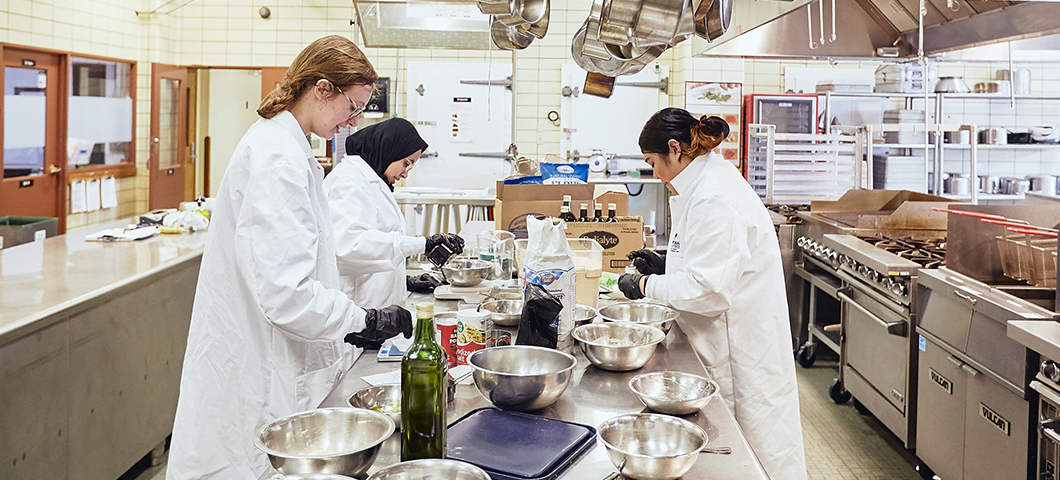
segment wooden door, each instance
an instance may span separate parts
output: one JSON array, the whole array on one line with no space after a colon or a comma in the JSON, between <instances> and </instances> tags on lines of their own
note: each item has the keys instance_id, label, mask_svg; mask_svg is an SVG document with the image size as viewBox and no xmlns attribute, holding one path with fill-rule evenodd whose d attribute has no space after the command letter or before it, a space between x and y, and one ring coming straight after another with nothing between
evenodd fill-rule
<instances>
[{"instance_id":1,"label":"wooden door","mask_svg":"<svg viewBox=\"0 0 1060 480\"><path fill-rule=\"evenodd\" d=\"M2 77L4 96L2 107L4 127L2 136L3 154L0 161L3 165L3 177L0 181L0 216L57 217L59 233L65 233L65 210L64 153L65 119L60 119L60 106L63 102L65 78L61 68L61 57L55 54L5 47L2 54L4 71Z\"/></svg>"},{"instance_id":2,"label":"wooden door","mask_svg":"<svg viewBox=\"0 0 1060 480\"><path fill-rule=\"evenodd\" d=\"M185 168L187 168L189 147L187 143L188 103L187 68L161 64L152 64L151 117L151 128L149 167L150 176L149 193L149 201L150 209L177 208L180 202L192 199L185 197Z\"/></svg>"}]
</instances>

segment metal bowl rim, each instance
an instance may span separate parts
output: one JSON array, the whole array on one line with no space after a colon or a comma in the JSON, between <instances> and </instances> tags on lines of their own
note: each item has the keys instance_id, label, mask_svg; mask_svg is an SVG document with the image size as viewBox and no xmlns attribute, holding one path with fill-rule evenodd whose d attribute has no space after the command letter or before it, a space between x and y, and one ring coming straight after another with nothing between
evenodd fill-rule
<instances>
[{"instance_id":1,"label":"metal bowl rim","mask_svg":"<svg viewBox=\"0 0 1060 480\"><path fill-rule=\"evenodd\" d=\"M388 466L381 469L375 473L369 476L369 478L377 478L380 474L393 467L396 467L400 465L409 466L413 466L412 464L422 465L428 463L442 462L446 464L460 464L465 466L469 466L481 473L488 479L489 475L486 471L476 465L463 461L450 459L429 458L431 459L419 459L402 461Z\"/></svg>"},{"instance_id":2,"label":"metal bowl rim","mask_svg":"<svg viewBox=\"0 0 1060 480\"><path fill-rule=\"evenodd\" d=\"M518 302L522 303L525 301L521 299L509 298L494 298L481 302L478 306L479 309L484 308L492 313L507 314L515 315L515 313L503 312L494 311L489 309L486 305L493 305L500 304L506 302Z\"/></svg>"},{"instance_id":3,"label":"metal bowl rim","mask_svg":"<svg viewBox=\"0 0 1060 480\"><path fill-rule=\"evenodd\" d=\"M667 334L646 322L642 323L636 322L623 321L621 322L609 322L612 324L620 326L622 328L629 328L635 330L652 329L661 335L651 334L655 339L648 343L633 345L617 345L597 343L583 339L578 332L594 328L609 328L607 323L599 324L592 323L578 326L572 331L572 335L577 341L590 346L606 348L627 348L644 347L656 345L664 341Z\"/></svg>"},{"instance_id":4,"label":"metal bowl rim","mask_svg":"<svg viewBox=\"0 0 1060 480\"><path fill-rule=\"evenodd\" d=\"M606 321L617 322L621 322L641 324L646 323L659 323L677 320L680 316L680 312L672 307L665 305L654 303L632 302L617 302L597 309L597 314ZM623 305L628 305L639 305L650 306L647 308L664 308L670 310L672 313L672 318L661 319L649 321L648 320L638 321L623 319L619 319L608 316L602 312L611 307Z\"/></svg>"},{"instance_id":5,"label":"metal bowl rim","mask_svg":"<svg viewBox=\"0 0 1060 480\"><path fill-rule=\"evenodd\" d=\"M704 429L696 424L684 419L664 414L654 414L640 413L638 414L629 414L613 417L600 424L597 428L597 437L600 442L604 444L606 448L614 450L628 456L649 459L671 459L688 456L692 454L698 454L709 442L708 435ZM603 431L605 426L617 420L631 417L653 417L661 419L665 421L673 420L680 424L693 427L693 431L697 431L702 433L703 441L701 445L692 451L671 455L648 455L630 452L611 444L603 438Z\"/></svg>"},{"instance_id":6,"label":"metal bowl rim","mask_svg":"<svg viewBox=\"0 0 1060 480\"><path fill-rule=\"evenodd\" d=\"M349 395L346 399L346 403L349 408L360 409L365 409L365 408L352 405L352 399L356 397L363 392L370 390L377 389L387 389L387 390L396 388L396 389L400 390L400 384L382 384L380 385L373 385L366 387L360 389ZM388 415L385 412L384 415ZM379 413L384 413L382 412L376 412Z\"/></svg>"},{"instance_id":7,"label":"metal bowl rim","mask_svg":"<svg viewBox=\"0 0 1060 480\"><path fill-rule=\"evenodd\" d=\"M716 382L709 378L699 375L676 371L657 371L639 374L632 378L628 383L630 390L640 397L667 402L695 402L707 399L711 399L719 394L720 387ZM698 378L705 380L713 387L713 391L709 394L705 396L692 399L676 399L651 395L643 392L634 387L634 384L640 379L655 376L659 376L666 373Z\"/></svg>"},{"instance_id":8,"label":"metal bowl rim","mask_svg":"<svg viewBox=\"0 0 1060 480\"><path fill-rule=\"evenodd\" d=\"M285 458L300 459L332 459L365 451L380 445L393 434L396 424L385 414L368 409L349 407L332 407L309 410L296 413L271 421L259 429L259 433L254 440L255 446L266 454ZM359 450L323 455L308 455L290 454L273 450L264 445L261 439L262 435L274 425L291 420L295 418L322 411L351 411L366 412L371 416L384 421L389 424L389 428L385 430L385 434Z\"/></svg>"},{"instance_id":9,"label":"metal bowl rim","mask_svg":"<svg viewBox=\"0 0 1060 480\"><path fill-rule=\"evenodd\" d=\"M471 366L477 372L483 372L496 375L515 377L533 377L545 375L553 375L571 371L576 366L577 362L576 358L572 355L556 349L536 346L522 345L509 345L505 346L492 347L475 351L467 359L467 364ZM565 368L553 372L529 374L507 373L487 369L474 364L472 360L482 352L490 351L497 349L521 349L547 351L561 355L569 360L571 365Z\"/></svg>"}]
</instances>

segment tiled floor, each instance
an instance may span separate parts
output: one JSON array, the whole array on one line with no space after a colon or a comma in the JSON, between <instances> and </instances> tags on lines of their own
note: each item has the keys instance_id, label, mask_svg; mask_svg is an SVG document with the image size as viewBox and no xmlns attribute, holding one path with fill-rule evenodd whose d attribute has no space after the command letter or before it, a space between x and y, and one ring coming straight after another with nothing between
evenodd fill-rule
<instances>
[{"instance_id":1,"label":"tiled floor","mask_svg":"<svg viewBox=\"0 0 1060 480\"><path fill-rule=\"evenodd\" d=\"M921 480L914 468L915 458L902 447L900 441L871 415L860 415L849 401L847 405L836 405L828 396L828 388L837 374L837 362L819 359L811 369L796 366L800 395L800 404L809 480ZM118 480L165 480L165 465L150 468L145 461Z\"/></svg>"}]
</instances>

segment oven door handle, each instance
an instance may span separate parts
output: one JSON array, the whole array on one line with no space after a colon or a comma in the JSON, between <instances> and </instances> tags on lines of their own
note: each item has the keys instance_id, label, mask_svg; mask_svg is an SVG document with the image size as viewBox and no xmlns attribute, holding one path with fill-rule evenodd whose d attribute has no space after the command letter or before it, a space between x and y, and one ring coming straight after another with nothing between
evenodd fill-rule
<instances>
[{"instance_id":1,"label":"oven door handle","mask_svg":"<svg viewBox=\"0 0 1060 480\"><path fill-rule=\"evenodd\" d=\"M1045 419L1039 421L1038 428L1039 433L1043 435L1053 442L1053 443L1060 444L1060 436L1053 427L1054 427L1058 420L1056 419Z\"/></svg>"},{"instance_id":2,"label":"oven door handle","mask_svg":"<svg viewBox=\"0 0 1060 480\"><path fill-rule=\"evenodd\" d=\"M839 299L853 306L885 328L889 334L902 337L908 336L908 326L905 321L901 321L888 323L858 303L847 295L846 291L838 291L837 295Z\"/></svg>"}]
</instances>

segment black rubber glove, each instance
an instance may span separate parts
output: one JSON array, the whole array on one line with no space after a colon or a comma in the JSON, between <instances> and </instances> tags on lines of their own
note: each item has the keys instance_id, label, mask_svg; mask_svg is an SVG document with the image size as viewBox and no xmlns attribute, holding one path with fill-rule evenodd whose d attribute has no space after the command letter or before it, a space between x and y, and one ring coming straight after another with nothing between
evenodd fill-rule
<instances>
[{"instance_id":1,"label":"black rubber glove","mask_svg":"<svg viewBox=\"0 0 1060 480\"><path fill-rule=\"evenodd\" d=\"M640 283L642 278L646 277L646 275L638 274L622 274L618 281L618 285L621 292L630 300L637 300L643 298L645 296L640 287Z\"/></svg>"},{"instance_id":2,"label":"black rubber glove","mask_svg":"<svg viewBox=\"0 0 1060 480\"><path fill-rule=\"evenodd\" d=\"M418 276L406 276L406 287L408 291L420 293L429 293L434 291L437 286L441 285L441 282L432 275L427 273L425 273Z\"/></svg>"},{"instance_id":3,"label":"black rubber glove","mask_svg":"<svg viewBox=\"0 0 1060 480\"><path fill-rule=\"evenodd\" d=\"M407 338L411 337L413 330L413 323L411 313L396 304L380 309L366 309L365 327L361 332L349 333L344 340L348 343L361 348L370 349L379 349L384 341L400 333Z\"/></svg>"},{"instance_id":4,"label":"black rubber glove","mask_svg":"<svg viewBox=\"0 0 1060 480\"><path fill-rule=\"evenodd\" d=\"M650 249L641 249L630 252L627 256L632 262L637 271L645 275L656 274L665 274L665 253L661 255L654 250Z\"/></svg>"},{"instance_id":5,"label":"black rubber glove","mask_svg":"<svg viewBox=\"0 0 1060 480\"><path fill-rule=\"evenodd\" d=\"M450 250L453 255L457 255L463 252L463 248L465 243L462 238L455 234L434 234L426 237L425 253L430 254L433 249L439 245L443 245Z\"/></svg>"}]
</instances>

